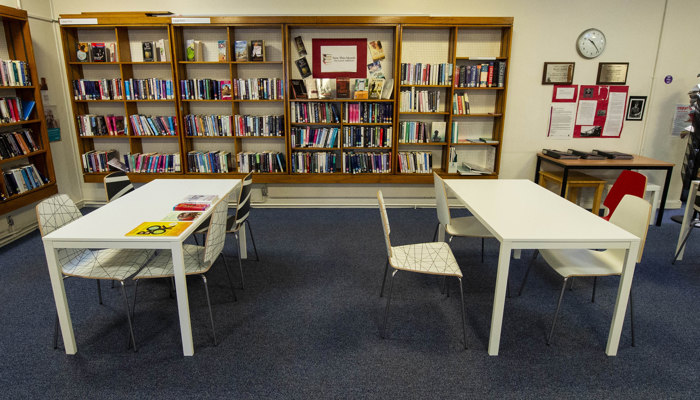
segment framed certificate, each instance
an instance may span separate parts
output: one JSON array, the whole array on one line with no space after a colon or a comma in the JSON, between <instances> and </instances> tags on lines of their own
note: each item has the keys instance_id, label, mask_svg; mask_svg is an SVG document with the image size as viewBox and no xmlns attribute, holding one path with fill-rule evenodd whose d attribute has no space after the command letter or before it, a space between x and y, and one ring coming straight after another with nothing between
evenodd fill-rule
<instances>
[{"instance_id":1,"label":"framed certificate","mask_svg":"<svg viewBox=\"0 0 700 400\"><path fill-rule=\"evenodd\" d=\"M572 83L573 79L575 63L573 62L545 62L543 70L542 84L550 84L548 85L563 84L568 85Z\"/></svg>"},{"instance_id":2,"label":"framed certificate","mask_svg":"<svg viewBox=\"0 0 700 400\"><path fill-rule=\"evenodd\" d=\"M599 63L596 85L622 85L626 84L629 63Z\"/></svg>"}]
</instances>

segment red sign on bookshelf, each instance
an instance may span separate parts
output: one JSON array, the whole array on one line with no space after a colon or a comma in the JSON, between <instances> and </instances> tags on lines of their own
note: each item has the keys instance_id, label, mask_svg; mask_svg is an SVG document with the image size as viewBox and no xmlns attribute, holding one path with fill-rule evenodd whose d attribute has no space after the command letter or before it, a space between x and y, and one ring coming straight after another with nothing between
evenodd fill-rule
<instances>
[{"instance_id":1,"label":"red sign on bookshelf","mask_svg":"<svg viewBox=\"0 0 700 400\"><path fill-rule=\"evenodd\" d=\"M313 75L314 78L336 78L340 77L359 78L367 78L367 39L312 39Z\"/></svg>"}]
</instances>

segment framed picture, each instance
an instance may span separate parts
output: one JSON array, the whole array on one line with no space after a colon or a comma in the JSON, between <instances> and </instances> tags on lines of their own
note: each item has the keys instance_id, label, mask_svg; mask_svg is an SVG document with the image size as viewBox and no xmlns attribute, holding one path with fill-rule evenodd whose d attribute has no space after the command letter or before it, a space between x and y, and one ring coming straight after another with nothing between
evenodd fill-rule
<instances>
[{"instance_id":1,"label":"framed picture","mask_svg":"<svg viewBox=\"0 0 700 400\"><path fill-rule=\"evenodd\" d=\"M626 115L626 120L634 120L641 121L644 113L647 96L630 96L628 101L628 105Z\"/></svg>"},{"instance_id":2,"label":"framed picture","mask_svg":"<svg viewBox=\"0 0 700 400\"><path fill-rule=\"evenodd\" d=\"M542 84L547 84L552 85L559 84L563 84L567 85L572 83L573 79L575 63L573 62L545 62L543 70Z\"/></svg>"},{"instance_id":3,"label":"framed picture","mask_svg":"<svg viewBox=\"0 0 700 400\"><path fill-rule=\"evenodd\" d=\"M312 39L312 69L314 78L336 78L340 77L357 78L367 78L367 55L368 51L367 38L361 39Z\"/></svg>"},{"instance_id":4,"label":"framed picture","mask_svg":"<svg viewBox=\"0 0 700 400\"><path fill-rule=\"evenodd\" d=\"M596 85L622 85L626 84L629 63L599 63Z\"/></svg>"}]
</instances>

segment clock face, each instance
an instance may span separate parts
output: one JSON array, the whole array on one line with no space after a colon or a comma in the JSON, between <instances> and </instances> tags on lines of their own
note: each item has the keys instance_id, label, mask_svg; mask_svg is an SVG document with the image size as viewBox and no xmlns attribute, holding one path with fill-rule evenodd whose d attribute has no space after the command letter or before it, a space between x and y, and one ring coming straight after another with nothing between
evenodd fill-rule
<instances>
[{"instance_id":1,"label":"clock face","mask_svg":"<svg viewBox=\"0 0 700 400\"><path fill-rule=\"evenodd\" d=\"M604 35L600 30L591 28L585 31L579 35L576 45L577 45L577 49L581 56L588 58L594 58L600 55L605 48L606 43L606 39Z\"/></svg>"}]
</instances>

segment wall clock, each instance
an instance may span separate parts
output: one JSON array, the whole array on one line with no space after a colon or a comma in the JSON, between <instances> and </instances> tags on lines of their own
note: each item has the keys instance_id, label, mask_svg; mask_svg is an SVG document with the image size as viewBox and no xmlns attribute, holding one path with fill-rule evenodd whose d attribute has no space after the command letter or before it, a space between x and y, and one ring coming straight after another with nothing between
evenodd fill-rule
<instances>
[{"instance_id":1,"label":"wall clock","mask_svg":"<svg viewBox=\"0 0 700 400\"><path fill-rule=\"evenodd\" d=\"M604 51L606 44L606 39L604 34L598 29L590 28L580 34L576 42L576 46L579 53L582 57L590 59L597 57Z\"/></svg>"}]
</instances>

